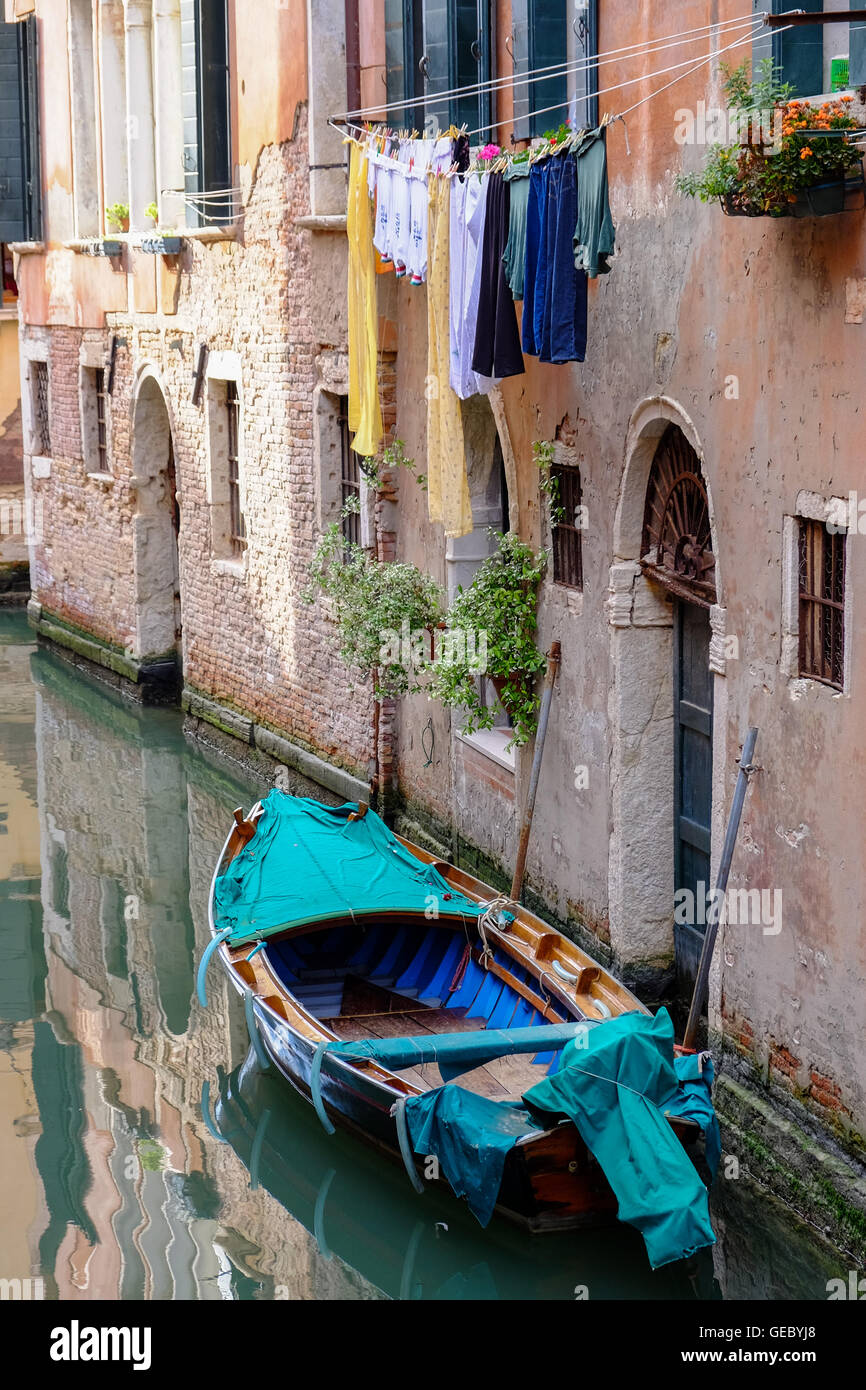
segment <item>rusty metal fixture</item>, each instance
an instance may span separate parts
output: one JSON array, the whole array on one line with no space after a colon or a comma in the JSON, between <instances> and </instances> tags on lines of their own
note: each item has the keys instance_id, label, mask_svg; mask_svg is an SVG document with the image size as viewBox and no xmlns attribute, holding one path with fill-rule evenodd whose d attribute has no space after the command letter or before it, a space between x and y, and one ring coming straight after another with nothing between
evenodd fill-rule
<instances>
[{"instance_id":1,"label":"rusty metal fixture","mask_svg":"<svg viewBox=\"0 0 866 1390\"><path fill-rule=\"evenodd\" d=\"M668 426L658 445L651 469L647 489L641 550L642 564L650 576L676 593L708 606L716 601L715 568L708 496L698 456L679 428L673 424Z\"/></svg>"}]
</instances>

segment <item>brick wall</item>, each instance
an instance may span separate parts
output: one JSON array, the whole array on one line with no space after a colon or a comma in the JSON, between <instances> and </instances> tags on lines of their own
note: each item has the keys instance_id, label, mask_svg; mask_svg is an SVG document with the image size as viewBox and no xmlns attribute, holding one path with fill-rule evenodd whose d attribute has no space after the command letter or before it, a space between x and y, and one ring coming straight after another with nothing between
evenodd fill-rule
<instances>
[{"instance_id":1,"label":"brick wall","mask_svg":"<svg viewBox=\"0 0 866 1390\"><path fill-rule=\"evenodd\" d=\"M52 475L33 484L45 503L45 538L35 560L34 593L46 608L107 642L134 649L135 607L133 520L140 504L134 481L132 423L138 374L149 366L161 382L171 422L181 517L179 543L184 682L354 771L365 772L372 752L373 710L368 683L345 673L331 624L319 604L309 606L301 600L317 535L312 402L318 352L327 347L314 336L311 300L316 273L314 234L294 225L294 218L309 212L306 125L302 118L294 141L263 149L237 241L187 242L180 257L177 293L161 299L176 314L108 314L104 341L115 331L127 344L118 348L110 414L112 483L88 479L81 449L78 385L80 329L50 327ZM238 353L242 368L242 467L248 547L244 573L212 560L208 488L207 393L193 406L192 388L198 345L206 341L210 351Z\"/></svg>"}]
</instances>

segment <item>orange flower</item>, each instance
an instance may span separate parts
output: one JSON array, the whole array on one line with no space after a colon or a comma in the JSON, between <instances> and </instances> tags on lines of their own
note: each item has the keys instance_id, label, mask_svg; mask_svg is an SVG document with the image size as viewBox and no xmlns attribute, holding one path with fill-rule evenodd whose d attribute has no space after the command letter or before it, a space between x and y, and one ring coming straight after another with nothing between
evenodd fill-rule
<instances>
[{"instance_id":1,"label":"orange flower","mask_svg":"<svg viewBox=\"0 0 866 1390\"><path fill-rule=\"evenodd\" d=\"M810 147L806 146L801 150L800 155L801 160L802 160L808 157L813 153Z\"/></svg>"}]
</instances>

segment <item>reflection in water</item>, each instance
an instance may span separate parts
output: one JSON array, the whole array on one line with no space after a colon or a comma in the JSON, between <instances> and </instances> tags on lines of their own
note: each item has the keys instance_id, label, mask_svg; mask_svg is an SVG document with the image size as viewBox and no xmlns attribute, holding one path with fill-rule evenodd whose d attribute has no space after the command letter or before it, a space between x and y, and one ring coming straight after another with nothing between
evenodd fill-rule
<instances>
[{"instance_id":1,"label":"reflection in water","mask_svg":"<svg viewBox=\"0 0 866 1390\"><path fill-rule=\"evenodd\" d=\"M650 1272L640 1238L628 1228L534 1239L496 1219L483 1233L465 1209L435 1190L417 1198L403 1172L347 1135L325 1136L310 1108L273 1074L262 1075L249 1055L242 1008L217 969L210 974L207 1011L195 1000L194 966L207 941L207 889L231 808L262 791L232 766L184 740L178 713L132 706L47 651L36 651L22 616L0 613L0 1169L0 1279L43 1277L46 1296L68 1299L368 1299L573 1298L583 1286L589 1298L697 1298L719 1296L712 1269L727 1296L823 1297L826 1278L837 1273L831 1251L809 1244L738 1183L717 1209L718 1246L693 1264Z\"/></svg>"}]
</instances>

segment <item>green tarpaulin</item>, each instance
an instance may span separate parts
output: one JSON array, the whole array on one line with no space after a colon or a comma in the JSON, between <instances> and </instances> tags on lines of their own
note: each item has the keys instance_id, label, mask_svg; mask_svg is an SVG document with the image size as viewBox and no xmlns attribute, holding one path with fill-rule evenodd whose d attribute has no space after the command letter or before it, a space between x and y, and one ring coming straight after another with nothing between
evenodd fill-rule
<instances>
[{"instance_id":1,"label":"green tarpaulin","mask_svg":"<svg viewBox=\"0 0 866 1390\"><path fill-rule=\"evenodd\" d=\"M392 912L418 913L441 917L478 917L480 906L453 889L432 865L424 865L401 844L372 810L350 822L349 815L359 808L350 802L335 808L272 790L265 799L255 834L217 880L214 893L215 923L218 929L231 928L230 944L235 945L269 936L278 930L349 916L357 920Z\"/></svg>"},{"instance_id":2,"label":"green tarpaulin","mask_svg":"<svg viewBox=\"0 0 866 1390\"><path fill-rule=\"evenodd\" d=\"M707 1071L702 1081L706 1099L702 1116L698 1116L692 1080L693 1058L683 1058L690 1085L684 1094L675 1064L673 1024L666 1010L661 1008L654 1018L631 1012L588 1032L579 1050L573 1042L566 1046L559 1071L532 1088L523 1098L531 1117L540 1125L550 1125L565 1117L572 1120L602 1168L619 1202L618 1218L640 1229L653 1269L681 1258L716 1240L709 1219L708 1191L664 1115L688 1113L715 1131L715 1120L709 1100L712 1070Z\"/></svg>"},{"instance_id":3,"label":"green tarpaulin","mask_svg":"<svg viewBox=\"0 0 866 1390\"><path fill-rule=\"evenodd\" d=\"M519 1137L570 1119L600 1164L619 1202L619 1219L640 1229L653 1268L687 1256L715 1240L709 1218L707 1190L665 1116L692 1117L706 1131L706 1156L712 1168L719 1155L718 1127L711 1101L712 1064L692 1056L674 1058L672 1022L664 1008L653 1018L636 1011L583 1030L565 1045L559 1070L524 1093L523 1104L491 1101L451 1084L406 1100L405 1117L414 1153L437 1156L442 1170L455 1192L465 1197L478 1220L486 1226L495 1207L507 1153Z\"/></svg>"}]
</instances>

